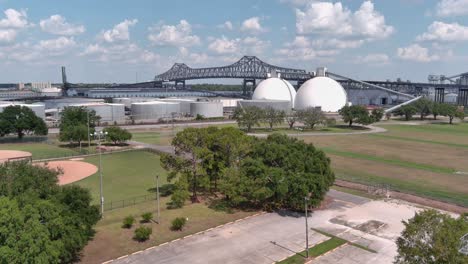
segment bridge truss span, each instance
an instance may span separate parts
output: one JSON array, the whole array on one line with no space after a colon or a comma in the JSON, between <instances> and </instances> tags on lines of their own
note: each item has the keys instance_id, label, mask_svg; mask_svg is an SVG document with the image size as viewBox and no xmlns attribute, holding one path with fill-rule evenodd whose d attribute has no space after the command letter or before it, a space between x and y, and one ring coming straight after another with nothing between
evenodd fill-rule
<instances>
[{"instance_id":1,"label":"bridge truss span","mask_svg":"<svg viewBox=\"0 0 468 264\"><path fill-rule=\"evenodd\" d=\"M160 82L174 81L176 82L194 79L223 78L257 79L265 79L268 73L275 71L281 73L281 78L288 80L301 81L305 81L311 78L311 74L306 72L305 70L280 67L263 62L255 56L244 56L238 61L228 66L201 68L192 68L183 63L176 63L167 71L159 75L155 76L155 81Z\"/></svg>"}]
</instances>

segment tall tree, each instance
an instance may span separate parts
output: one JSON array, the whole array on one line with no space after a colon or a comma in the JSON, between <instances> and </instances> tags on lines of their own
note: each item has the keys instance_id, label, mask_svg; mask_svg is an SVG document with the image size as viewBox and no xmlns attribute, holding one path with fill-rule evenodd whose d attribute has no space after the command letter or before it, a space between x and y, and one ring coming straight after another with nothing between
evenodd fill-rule
<instances>
[{"instance_id":1,"label":"tall tree","mask_svg":"<svg viewBox=\"0 0 468 264\"><path fill-rule=\"evenodd\" d=\"M453 124L453 119L459 115L459 111L456 105L449 104L445 103L444 103L440 105L440 114L449 118L449 124Z\"/></svg>"},{"instance_id":2,"label":"tall tree","mask_svg":"<svg viewBox=\"0 0 468 264\"><path fill-rule=\"evenodd\" d=\"M88 124L89 126L89 133L93 133L97 123L101 118L95 114L97 113L93 110L89 110L84 107L65 107L60 114L59 137L60 141L78 142L79 144L84 140L88 138Z\"/></svg>"},{"instance_id":3,"label":"tall tree","mask_svg":"<svg viewBox=\"0 0 468 264\"><path fill-rule=\"evenodd\" d=\"M385 113L384 109L380 108L376 108L378 109L373 109L370 116L373 120L374 122L378 122L382 119L385 114Z\"/></svg>"},{"instance_id":4,"label":"tall tree","mask_svg":"<svg viewBox=\"0 0 468 264\"><path fill-rule=\"evenodd\" d=\"M441 108L442 108L440 103L436 102L433 102L431 106L431 112L433 116L433 119L436 120L438 115L440 115Z\"/></svg>"},{"instance_id":5,"label":"tall tree","mask_svg":"<svg viewBox=\"0 0 468 264\"><path fill-rule=\"evenodd\" d=\"M269 124L270 131L271 130L272 130L274 125L279 125L283 123L284 121L285 116L285 112L281 110L278 110L272 107L267 107L267 108L263 110L263 118L262 118L265 122Z\"/></svg>"},{"instance_id":6,"label":"tall tree","mask_svg":"<svg viewBox=\"0 0 468 264\"><path fill-rule=\"evenodd\" d=\"M414 107L414 106L410 104L408 105L404 105L400 107L400 108L395 111L395 114L400 116L404 116L405 120L408 121L412 118L413 115L417 113L417 111Z\"/></svg>"},{"instance_id":7,"label":"tall tree","mask_svg":"<svg viewBox=\"0 0 468 264\"><path fill-rule=\"evenodd\" d=\"M363 125L367 125L373 123L372 119L369 115L369 113L365 107L360 105L353 105L351 106L345 106L339 110L339 114L340 114L344 122L348 123L349 127L351 127L353 123L358 123Z\"/></svg>"},{"instance_id":8,"label":"tall tree","mask_svg":"<svg viewBox=\"0 0 468 264\"><path fill-rule=\"evenodd\" d=\"M461 237L468 233L468 215L464 214L455 219L448 215L439 212L435 210L426 210L415 214L415 216L407 221L403 221L405 228L396 242L398 249L398 254L394 263L401 264L418 264L420 263L435 264L468 263L468 256L462 254L458 251L461 244Z\"/></svg>"},{"instance_id":9,"label":"tall tree","mask_svg":"<svg viewBox=\"0 0 468 264\"><path fill-rule=\"evenodd\" d=\"M48 131L47 127L44 121L33 112L30 108L23 106L16 105L14 106L9 106L3 109L3 112L0 113L0 137L12 133L16 134L19 138L23 138L26 133L33 133L36 135L47 135Z\"/></svg>"},{"instance_id":10,"label":"tall tree","mask_svg":"<svg viewBox=\"0 0 468 264\"><path fill-rule=\"evenodd\" d=\"M251 132L252 127L261 125L260 124L260 122L263 116L263 109L260 108L255 106L250 106L246 107L237 107L234 112L233 118L237 121L239 127L245 127L247 130L247 132Z\"/></svg>"},{"instance_id":11,"label":"tall tree","mask_svg":"<svg viewBox=\"0 0 468 264\"><path fill-rule=\"evenodd\" d=\"M326 121L326 119L325 114L319 109L314 107L310 107L303 110L298 111L298 115L301 122L307 127L311 129L313 129L315 125L320 124Z\"/></svg>"},{"instance_id":12,"label":"tall tree","mask_svg":"<svg viewBox=\"0 0 468 264\"><path fill-rule=\"evenodd\" d=\"M294 126L299 120L300 119L299 114L297 111L293 111L287 115L286 118L285 118L289 126L289 129L293 129Z\"/></svg>"},{"instance_id":13,"label":"tall tree","mask_svg":"<svg viewBox=\"0 0 468 264\"><path fill-rule=\"evenodd\" d=\"M107 135L107 139L113 142L114 145L123 143L131 139L132 138L132 134L127 130L119 127L117 126L112 126L110 127L105 127L103 131L108 133Z\"/></svg>"},{"instance_id":14,"label":"tall tree","mask_svg":"<svg viewBox=\"0 0 468 264\"><path fill-rule=\"evenodd\" d=\"M423 118L431 114L431 110L433 102L430 100L424 97L411 104L416 110L416 111L420 116L420 120L421 120L425 119Z\"/></svg>"}]
</instances>

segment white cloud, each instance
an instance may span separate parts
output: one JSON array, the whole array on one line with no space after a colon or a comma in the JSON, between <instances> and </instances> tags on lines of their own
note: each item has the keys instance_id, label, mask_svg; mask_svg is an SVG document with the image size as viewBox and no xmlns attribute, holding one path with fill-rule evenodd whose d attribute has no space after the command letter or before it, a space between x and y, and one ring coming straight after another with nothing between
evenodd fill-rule
<instances>
[{"instance_id":1,"label":"white cloud","mask_svg":"<svg viewBox=\"0 0 468 264\"><path fill-rule=\"evenodd\" d=\"M240 40L236 39L229 39L224 36L220 37L222 38L215 39L212 43L209 44L208 49L213 52L219 54L228 54L237 53L239 50L238 45Z\"/></svg>"},{"instance_id":2,"label":"white cloud","mask_svg":"<svg viewBox=\"0 0 468 264\"><path fill-rule=\"evenodd\" d=\"M457 41L468 41L468 27L455 23L449 24L444 22L434 21L428 28L427 32L420 35L417 38L418 41L444 41L448 42Z\"/></svg>"},{"instance_id":3,"label":"white cloud","mask_svg":"<svg viewBox=\"0 0 468 264\"><path fill-rule=\"evenodd\" d=\"M436 61L440 60L440 56L435 54L431 55L430 54L428 49L419 45L420 44L413 44L407 47L399 48L398 47L397 53L398 57L404 60L414 61L419 62L427 62Z\"/></svg>"},{"instance_id":4,"label":"white cloud","mask_svg":"<svg viewBox=\"0 0 468 264\"><path fill-rule=\"evenodd\" d=\"M148 38L153 44L163 46L189 46L196 45L200 43L200 39L197 35L192 35L192 27L190 23L185 20L181 20L178 25L163 25L159 27L153 28L150 30L156 31L148 35Z\"/></svg>"},{"instance_id":5,"label":"white cloud","mask_svg":"<svg viewBox=\"0 0 468 264\"><path fill-rule=\"evenodd\" d=\"M65 18L60 15L56 14L57 15L51 15L48 19L44 19L39 22L40 26L43 31L53 34L58 35L65 35L69 36L81 34L85 32L85 27L82 25L74 25L67 22Z\"/></svg>"},{"instance_id":6,"label":"white cloud","mask_svg":"<svg viewBox=\"0 0 468 264\"><path fill-rule=\"evenodd\" d=\"M120 62L136 64L144 63L151 64L159 61L161 57L160 55L151 51L141 48L137 45L133 43L121 43L119 44L105 45L97 43L88 45L83 52L78 55L82 56L87 57L94 61L105 63L110 62Z\"/></svg>"},{"instance_id":7,"label":"white cloud","mask_svg":"<svg viewBox=\"0 0 468 264\"><path fill-rule=\"evenodd\" d=\"M125 19L124 21L114 26L113 28L102 33L102 39L110 43L118 41L123 41L128 40L130 39L129 28L130 26L134 26L138 21L137 19L133 19L131 20Z\"/></svg>"},{"instance_id":8,"label":"white cloud","mask_svg":"<svg viewBox=\"0 0 468 264\"><path fill-rule=\"evenodd\" d=\"M358 10L353 13L339 2L335 3L329 2L313 2L306 6L304 10L296 9L296 29L299 34L311 34L316 33L328 35L353 36L361 37L369 39L377 39L386 38L394 32L394 28L385 23L385 17L374 9L374 4L370 1L364 1Z\"/></svg>"},{"instance_id":9,"label":"white cloud","mask_svg":"<svg viewBox=\"0 0 468 264\"><path fill-rule=\"evenodd\" d=\"M344 49L357 48L364 44L365 42L364 40L360 39L348 39L328 38L321 38L323 39L318 39L312 42L312 45L317 48L324 49L330 48L339 49Z\"/></svg>"},{"instance_id":10,"label":"white cloud","mask_svg":"<svg viewBox=\"0 0 468 264\"><path fill-rule=\"evenodd\" d=\"M28 22L27 18L27 14L25 10L18 11L14 9L8 9L4 11L6 18L0 20L0 27L7 28L24 28L30 25Z\"/></svg>"},{"instance_id":11,"label":"white cloud","mask_svg":"<svg viewBox=\"0 0 468 264\"><path fill-rule=\"evenodd\" d=\"M390 61L389 55L381 53L376 53L374 54L369 54L365 56L358 56L355 61L355 63L361 64L362 63L366 64L379 65L384 65L389 63Z\"/></svg>"},{"instance_id":12,"label":"white cloud","mask_svg":"<svg viewBox=\"0 0 468 264\"><path fill-rule=\"evenodd\" d=\"M43 40L42 40L37 44L37 48L40 50L57 52L58 51L63 51L71 48L76 46L76 43L73 38L63 37L64 36L55 39Z\"/></svg>"},{"instance_id":13,"label":"white cloud","mask_svg":"<svg viewBox=\"0 0 468 264\"><path fill-rule=\"evenodd\" d=\"M10 43L14 41L16 37L17 33L15 30L9 29L5 29L7 30L0 30L0 43Z\"/></svg>"},{"instance_id":14,"label":"white cloud","mask_svg":"<svg viewBox=\"0 0 468 264\"><path fill-rule=\"evenodd\" d=\"M212 40L208 47L208 50L218 55L235 54L239 55L239 56L247 54L260 54L271 44L268 42L260 39L256 37L251 37L230 39L224 36L220 37L222 38L217 38Z\"/></svg>"},{"instance_id":15,"label":"white cloud","mask_svg":"<svg viewBox=\"0 0 468 264\"><path fill-rule=\"evenodd\" d=\"M231 21L227 21L222 24L217 26L218 28L228 30L233 30L234 28L234 27Z\"/></svg>"},{"instance_id":16,"label":"white cloud","mask_svg":"<svg viewBox=\"0 0 468 264\"><path fill-rule=\"evenodd\" d=\"M241 26L241 31L252 33L260 33L265 31L265 30L260 23L260 18L258 17L254 17L244 20Z\"/></svg>"},{"instance_id":17,"label":"white cloud","mask_svg":"<svg viewBox=\"0 0 468 264\"><path fill-rule=\"evenodd\" d=\"M436 9L436 13L437 15L442 17L459 16L468 14L468 0L442 0L438 2Z\"/></svg>"}]
</instances>

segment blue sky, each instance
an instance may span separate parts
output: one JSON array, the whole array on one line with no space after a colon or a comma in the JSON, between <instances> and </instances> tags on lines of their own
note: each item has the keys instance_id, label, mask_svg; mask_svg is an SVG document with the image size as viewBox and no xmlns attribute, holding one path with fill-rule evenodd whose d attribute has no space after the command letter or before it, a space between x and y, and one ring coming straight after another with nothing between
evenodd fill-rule
<instances>
[{"instance_id":1,"label":"blue sky","mask_svg":"<svg viewBox=\"0 0 468 264\"><path fill-rule=\"evenodd\" d=\"M468 71L468 0L376 0L372 1L352 0L330 1L298 0L188 0L154 1L144 0L125 1L121 0L105 1L0 0L0 82L41 81L60 81L60 66L67 66L69 82L130 82L151 80L155 74L164 72L175 62L184 62L191 67L226 65L234 62L244 55L255 55L267 62L282 66L300 68L312 71L319 66L326 66L330 71L359 79L380 80L401 78L405 80L425 81L428 74L455 74Z\"/></svg>"}]
</instances>

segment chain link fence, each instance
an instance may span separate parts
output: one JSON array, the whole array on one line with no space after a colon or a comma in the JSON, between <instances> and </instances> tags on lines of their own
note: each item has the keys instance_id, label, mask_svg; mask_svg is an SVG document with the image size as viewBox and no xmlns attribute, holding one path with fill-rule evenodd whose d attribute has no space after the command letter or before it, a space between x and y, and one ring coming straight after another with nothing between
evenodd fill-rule
<instances>
[{"instance_id":1,"label":"chain link fence","mask_svg":"<svg viewBox=\"0 0 468 264\"><path fill-rule=\"evenodd\" d=\"M132 197L123 200L111 201L106 203L105 201L104 205L104 211L108 211L136 205L148 201L156 200L157 199L157 195L155 192L154 194L150 194Z\"/></svg>"}]
</instances>

